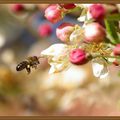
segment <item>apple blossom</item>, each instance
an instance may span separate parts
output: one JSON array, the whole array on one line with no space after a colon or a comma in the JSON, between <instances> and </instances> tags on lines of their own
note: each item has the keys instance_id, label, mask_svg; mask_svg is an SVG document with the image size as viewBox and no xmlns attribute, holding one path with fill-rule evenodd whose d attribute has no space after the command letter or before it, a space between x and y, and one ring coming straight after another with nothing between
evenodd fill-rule
<instances>
[{"instance_id":1,"label":"apple blossom","mask_svg":"<svg viewBox=\"0 0 120 120\"><path fill-rule=\"evenodd\" d=\"M69 23L65 22L66 23L62 23L56 30L56 34L59 39L64 42L68 42L69 40L70 34L73 32L74 28L74 24Z\"/></svg>"},{"instance_id":2,"label":"apple blossom","mask_svg":"<svg viewBox=\"0 0 120 120\"><path fill-rule=\"evenodd\" d=\"M58 57L58 60L61 56L65 56L66 55L68 50L68 46L66 44L58 43L59 44L54 44L49 47L41 52L41 55L45 56L49 56L54 58L51 60L56 60Z\"/></svg>"},{"instance_id":3,"label":"apple blossom","mask_svg":"<svg viewBox=\"0 0 120 120\"><path fill-rule=\"evenodd\" d=\"M58 4L54 4L52 5L51 5L48 7L47 8L45 11L45 15L46 19L53 23L55 23L61 20L62 18L62 10L61 10L59 5Z\"/></svg>"},{"instance_id":4,"label":"apple blossom","mask_svg":"<svg viewBox=\"0 0 120 120\"><path fill-rule=\"evenodd\" d=\"M106 11L102 4L94 4L90 6L89 5L88 12L88 16L92 16L90 17L96 20L100 20L104 18L106 13Z\"/></svg>"},{"instance_id":5,"label":"apple blossom","mask_svg":"<svg viewBox=\"0 0 120 120\"><path fill-rule=\"evenodd\" d=\"M82 42L84 38L84 29L83 28L79 26L79 28L76 24L75 29L71 34L70 37L70 42L75 44L76 42L77 44Z\"/></svg>"},{"instance_id":6,"label":"apple blossom","mask_svg":"<svg viewBox=\"0 0 120 120\"><path fill-rule=\"evenodd\" d=\"M80 49L75 49L71 51L70 54L70 62L74 64L84 64L87 60L86 54L84 50Z\"/></svg>"},{"instance_id":7,"label":"apple blossom","mask_svg":"<svg viewBox=\"0 0 120 120\"><path fill-rule=\"evenodd\" d=\"M12 12L20 12L24 10L25 9L23 5L21 4L14 4L10 6L12 7L11 8Z\"/></svg>"},{"instance_id":8,"label":"apple blossom","mask_svg":"<svg viewBox=\"0 0 120 120\"><path fill-rule=\"evenodd\" d=\"M52 32L52 29L50 25L48 24L43 24L39 26L38 29L38 33L41 37L45 37L49 36Z\"/></svg>"},{"instance_id":9,"label":"apple blossom","mask_svg":"<svg viewBox=\"0 0 120 120\"><path fill-rule=\"evenodd\" d=\"M44 50L41 52L41 56L46 56L48 58L49 62L49 63L51 66L49 73L53 73L58 72L62 70L67 67L68 61L66 64L66 61L67 55L69 51L69 47L65 44L59 43L61 44L56 44L52 45L48 48Z\"/></svg>"},{"instance_id":10,"label":"apple blossom","mask_svg":"<svg viewBox=\"0 0 120 120\"><path fill-rule=\"evenodd\" d=\"M84 36L85 34L85 42L93 42L98 43L103 41L106 35L105 29L98 23L96 22L92 22L94 23L87 24L85 27Z\"/></svg>"}]
</instances>

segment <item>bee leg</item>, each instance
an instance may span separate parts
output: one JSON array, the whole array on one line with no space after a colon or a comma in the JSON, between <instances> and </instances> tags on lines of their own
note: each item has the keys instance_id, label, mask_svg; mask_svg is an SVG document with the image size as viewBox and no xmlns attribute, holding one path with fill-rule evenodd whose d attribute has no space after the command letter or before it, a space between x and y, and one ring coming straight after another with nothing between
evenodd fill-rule
<instances>
[{"instance_id":1,"label":"bee leg","mask_svg":"<svg viewBox=\"0 0 120 120\"><path fill-rule=\"evenodd\" d=\"M26 69L28 73L29 75L31 71L30 66L31 65L27 65Z\"/></svg>"},{"instance_id":2,"label":"bee leg","mask_svg":"<svg viewBox=\"0 0 120 120\"><path fill-rule=\"evenodd\" d=\"M37 65L34 65L31 67L36 69L37 67Z\"/></svg>"},{"instance_id":3,"label":"bee leg","mask_svg":"<svg viewBox=\"0 0 120 120\"><path fill-rule=\"evenodd\" d=\"M37 65L35 65L34 68L37 69Z\"/></svg>"}]
</instances>

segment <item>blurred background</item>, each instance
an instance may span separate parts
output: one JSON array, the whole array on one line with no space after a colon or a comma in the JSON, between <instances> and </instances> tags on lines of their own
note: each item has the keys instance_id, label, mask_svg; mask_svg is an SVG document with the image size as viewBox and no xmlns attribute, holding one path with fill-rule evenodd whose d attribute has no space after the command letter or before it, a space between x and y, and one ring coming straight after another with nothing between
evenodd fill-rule
<instances>
[{"instance_id":1,"label":"blurred background","mask_svg":"<svg viewBox=\"0 0 120 120\"><path fill-rule=\"evenodd\" d=\"M82 66L77 66L73 65L66 71L65 71L51 75L48 74L49 66L46 59L41 59L40 62L41 63L36 70L32 70L31 74L28 75L25 70L18 72L16 71L16 67L18 63L24 60L29 56L39 56L41 51L45 49L52 44L60 42L57 38L55 32L56 28L64 21L68 21L73 23L82 25L82 23L77 22L77 16L78 18L80 13L79 9L73 14L69 14L61 21L56 24L52 24L44 18L44 11L49 4L24 4L24 7L27 8L27 11L17 11L13 8L13 4L1 4L0 7L0 115L10 116L11 115L27 116L34 115L71 115L75 116L82 115L86 116L91 115L120 115L120 78L118 75L118 71L120 68L111 66L109 68L109 76L104 79L99 79L94 77L92 71L91 65L92 64L88 63ZM107 8L114 11L119 10L119 5L111 4L106 4ZM43 32L46 28L43 26L47 26L47 31Z\"/></svg>"}]
</instances>

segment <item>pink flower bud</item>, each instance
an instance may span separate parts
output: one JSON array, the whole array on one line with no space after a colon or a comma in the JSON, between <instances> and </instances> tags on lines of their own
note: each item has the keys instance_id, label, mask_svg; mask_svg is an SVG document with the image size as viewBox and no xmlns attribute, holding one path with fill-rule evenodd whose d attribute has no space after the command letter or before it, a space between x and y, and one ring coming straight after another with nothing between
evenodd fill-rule
<instances>
[{"instance_id":1,"label":"pink flower bud","mask_svg":"<svg viewBox=\"0 0 120 120\"><path fill-rule=\"evenodd\" d=\"M65 22L66 23L62 23L56 30L56 34L59 39L64 42L70 41L69 40L69 38L74 29L74 24L69 23Z\"/></svg>"},{"instance_id":2,"label":"pink flower bud","mask_svg":"<svg viewBox=\"0 0 120 120\"><path fill-rule=\"evenodd\" d=\"M12 12L20 12L24 10L25 9L23 5L21 4L14 4L10 6L12 7L11 8Z\"/></svg>"},{"instance_id":3,"label":"pink flower bud","mask_svg":"<svg viewBox=\"0 0 120 120\"><path fill-rule=\"evenodd\" d=\"M60 6L66 9L72 9L76 7L75 4L60 4Z\"/></svg>"},{"instance_id":4,"label":"pink flower bud","mask_svg":"<svg viewBox=\"0 0 120 120\"><path fill-rule=\"evenodd\" d=\"M88 42L97 42L95 43L102 42L103 41L106 35L105 29L98 23L96 22L92 22L94 23L87 24L85 27L84 36L85 34L85 40L83 41Z\"/></svg>"},{"instance_id":5,"label":"pink flower bud","mask_svg":"<svg viewBox=\"0 0 120 120\"><path fill-rule=\"evenodd\" d=\"M39 26L38 29L38 33L41 37L45 37L49 36L52 32L52 29L50 25L48 24L43 24Z\"/></svg>"},{"instance_id":6,"label":"pink flower bud","mask_svg":"<svg viewBox=\"0 0 120 120\"><path fill-rule=\"evenodd\" d=\"M117 44L113 50L114 55L120 55L120 44Z\"/></svg>"},{"instance_id":7,"label":"pink flower bud","mask_svg":"<svg viewBox=\"0 0 120 120\"><path fill-rule=\"evenodd\" d=\"M57 4L53 4L55 5L50 5L45 11L45 15L46 19L53 23L55 23L61 20L62 18L62 10L61 10L59 5Z\"/></svg>"},{"instance_id":8,"label":"pink flower bud","mask_svg":"<svg viewBox=\"0 0 120 120\"><path fill-rule=\"evenodd\" d=\"M85 51L81 49L75 49L71 51L70 54L70 61L71 63L80 65L86 63L87 59Z\"/></svg>"},{"instance_id":9,"label":"pink flower bud","mask_svg":"<svg viewBox=\"0 0 120 120\"><path fill-rule=\"evenodd\" d=\"M104 7L102 6L104 5L98 4L94 4L90 6L88 10L89 12L88 13L92 18L96 20L100 20L104 18L106 11Z\"/></svg>"},{"instance_id":10,"label":"pink flower bud","mask_svg":"<svg viewBox=\"0 0 120 120\"><path fill-rule=\"evenodd\" d=\"M112 63L116 66L119 66L119 62L116 60Z\"/></svg>"}]
</instances>

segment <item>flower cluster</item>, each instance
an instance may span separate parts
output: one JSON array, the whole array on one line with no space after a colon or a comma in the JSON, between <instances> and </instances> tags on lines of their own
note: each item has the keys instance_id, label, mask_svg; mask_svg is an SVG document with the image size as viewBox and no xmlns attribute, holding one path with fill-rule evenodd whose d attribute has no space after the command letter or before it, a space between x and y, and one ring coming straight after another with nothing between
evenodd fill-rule
<instances>
[{"instance_id":1,"label":"flower cluster","mask_svg":"<svg viewBox=\"0 0 120 120\"><path fill-rule=\"evenodd\" d=\"M66 14L69 13L77 8L80 8L81 12L80 16L77 20L84 25L80 26L79 24L74 24L67 22L62 23L56 30L56 36L64 43L58 43L51 46L45 50L42 51L41 54L43 57L47 57L50 65L51 65L50 73L60 72L66 68L71 64L80 65L87 63L88 61L92 61L93 71L93 72L96 77L100 77L104 76L109 73L108 72L107 66L110 64L119 65L120 63L120 35L118 21L120 20L120 16L117 10L115 14L114 12L109 12L109 11L104 4L55 4L47 7L45 11L45 16L47 20L53 23L56 23L63 19Z\"/></svg>"},{"instance_id":2,"label":"flower cluster","mask_svg":"<svg viewBox=\"0 0 120 120\"><path fill-rule=\"evenodd\" d=\"M64 18L68 13L72 13L73 14L74 12L79 13L77 20L80 24L70 23L72 22L67 21L62 23L57 27L56 31L56 35L59 40L64 43L59 43L52 45L48 48L42 51L40 57L40 58L43 57L48 58L48 61L51 67L50 69L50 73L54 73L62 71L67 68L72 64L79 65L79 66L91 61L93 69L93 72L96 77L102 77L107 75L108 74L108 70L107 68L109 64L112 64L119 67L120 63L120 16L119 11L117 5L111 4L77 4L71 3L69 4L55 4L47 5L47 7L44 11L44 16L49 22L45 24L38 26L37 31L39 36L43 38L44 37L49 37L52 33L53 30L51 24L55 24L64 19ZM31 12L31 13L37 10L35 5L32 6L32 9L30 9L29 5L21 4L12 4L10 8L12 12L16 14L20 13L21 14L25 12Z\"/></svg>"}]
</instances>

